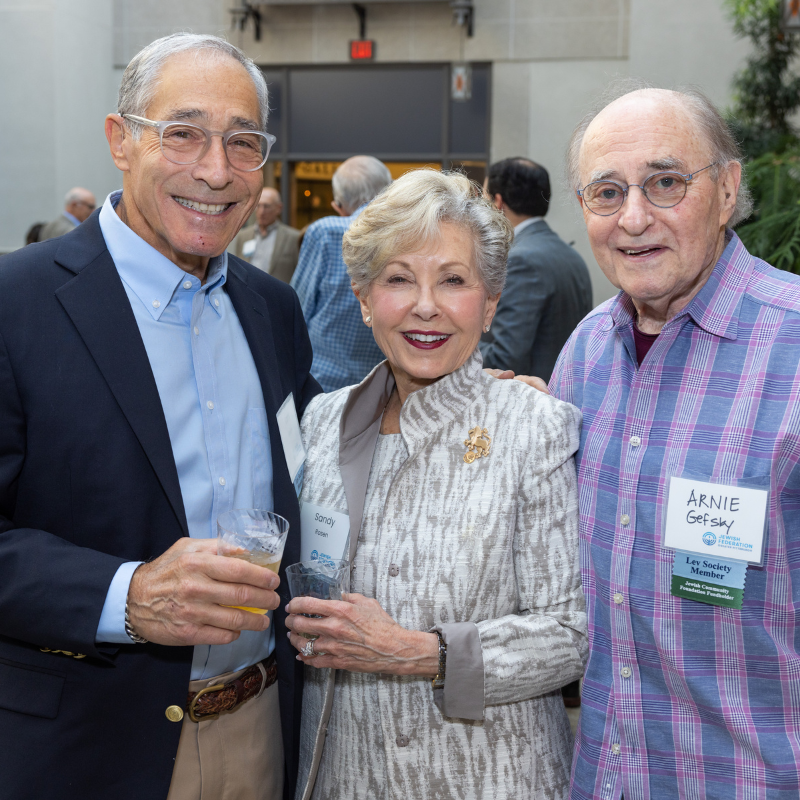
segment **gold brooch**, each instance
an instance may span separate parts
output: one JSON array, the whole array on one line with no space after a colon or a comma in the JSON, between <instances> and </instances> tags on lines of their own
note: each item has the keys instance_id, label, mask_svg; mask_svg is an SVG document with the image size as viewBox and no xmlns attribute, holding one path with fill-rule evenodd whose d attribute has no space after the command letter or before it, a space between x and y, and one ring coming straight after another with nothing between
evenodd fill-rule
<instances>
[{"instance_id":1,"label":"gold brooch","mask_svg":"<svg viewBox=\"0 0 800 800\"><path fill-rule=\"evenodd\" d=\"M464 455L464 461L467 463L473 463L477 458L489 456L492 439L488 436L488 429L477 426L468 431L469 438L463 441L467 447L467 451Z\"/></svg>"}]
</instances>

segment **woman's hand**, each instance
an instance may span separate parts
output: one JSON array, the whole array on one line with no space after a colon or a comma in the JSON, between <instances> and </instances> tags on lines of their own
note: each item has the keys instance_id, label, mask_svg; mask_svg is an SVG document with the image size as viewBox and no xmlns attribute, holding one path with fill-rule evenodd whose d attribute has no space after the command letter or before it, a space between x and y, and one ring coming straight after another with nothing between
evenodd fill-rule
<instances>
[{"instance_id":1,"label":"woman's hand","mask_svg":"<svg viewBox=\"0 0 800 800\"><path fill-rule=\"evenodd\" d=\"M291 643L299 651L308 644L309 638L299 635L318 636L314 641L314 656L297 655L298 660L318 668L344 669L357 672L434 677L438 671L438 638L436 634L404 629L383 610L379 603L360 594L351 593L343 595L343 601L327 601L308 597L294 598L287 607L288 616L286 622ZM319 615L315 618L300 616L303 614Z\"/></svg>"}]
</instances>

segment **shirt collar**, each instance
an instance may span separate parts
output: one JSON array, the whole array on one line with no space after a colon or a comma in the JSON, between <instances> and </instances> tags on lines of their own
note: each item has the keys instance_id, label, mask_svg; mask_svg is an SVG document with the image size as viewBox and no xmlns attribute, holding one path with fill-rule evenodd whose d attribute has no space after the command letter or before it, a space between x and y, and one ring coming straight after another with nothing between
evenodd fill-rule
<instances>
[{"instance_id":1,"label":"shirt collar","mask_svg":"<svg viewBox=\"0 0 800 800\"><path fill-rule=\"evenodd\" d=\"M80 225L81 221L76 217L68 211L64 210L63 212L63 216L73 223L76 227Z\"/></svg>"},{"instance_id":2,"label":"shirt collar","mask_svg":"<svg viewBox=\"0 0 800 800\"><path fill-rule=\"evenodd\" d=\"M154 319L158 320L172 299L175 291L181 283L190 282L195 290L200 290L200 279L187 273L142 239L117 216L115 209L122 195L122 191L115 191L107 197L100 212L99 222L104 239L120 276L146 307ZM227 253L223 251L221 255L210 260L207 280L203 288L208 291L224 284L227 278Z\"/></svg>"},{"instance_id":3,"label":"shirt collar","mask_svg":"<svg viewBox=\"0 0 800 800\"><path fill-rule=\"evenodd\" d=\"M534 223L539 221L544 218L540 216L533 216L535 217L530 217L524 220L514 227L514 232L516 238L521 232Z\"/></svg>"},{"instance_id":4,"label":"shirt collar","mask_svg":"<svg viewBox=\"0 0 800 800\"><path fill-rule=\"evenodd\" d=\"M277 231L278 225L277 219L275 222L268 226L264 234L263 235L260 228L257 224L255 234L257 239L266 239L272 232Z\"/></svg>"},{"instance_id":5,"label":"shirt collar","mask_svg":"<svg viewBox=\"0 0 800 800\"><path fill-rule=\"evenodd\" d=\"M698 293L683 310L666 324L687 315L701 328L711 334L735 341L738 334L738 317L742 299L752 275L753 259L736 234L729 229L725 233L726 245L710 276ZM609 309L616 328L631 324L636 317L636 311L631 296L620 291Z\"/></svg>"}]
</instances>

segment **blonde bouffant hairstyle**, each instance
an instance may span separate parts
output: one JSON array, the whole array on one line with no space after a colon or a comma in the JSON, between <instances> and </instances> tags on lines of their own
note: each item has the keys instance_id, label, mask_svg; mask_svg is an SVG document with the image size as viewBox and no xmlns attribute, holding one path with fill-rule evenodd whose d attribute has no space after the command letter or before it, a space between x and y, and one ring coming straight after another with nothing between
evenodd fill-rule
<instances>
[{"instance_id":1,"label":"blonde bouffant hairstyle","mask_svg":"<svg viewBox=\"0 0 800 800\"><path fill-rule=\"evenodd\" d=\"M481 187L459 172L442 172L427 168L410 171L385 188L357 217L343 238L343 255L352 283L361 293L368 292L369 286L381 273L391 259L401 254L418 252L439 240L442 224L451 223L461 227L473 237L476 264L479 276L489 295L500 294L505 282L508 250L513 237L513 229L502 213L484 196Z\"/></svg>"}]
</instances>

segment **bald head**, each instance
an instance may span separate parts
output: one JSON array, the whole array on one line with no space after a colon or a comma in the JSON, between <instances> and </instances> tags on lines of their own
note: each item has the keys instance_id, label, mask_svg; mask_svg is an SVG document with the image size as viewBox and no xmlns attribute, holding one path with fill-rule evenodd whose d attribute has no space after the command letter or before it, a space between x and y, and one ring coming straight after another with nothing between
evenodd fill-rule
<instances>
[{"instance_id":1,"label":"bald head","mask_svg":"<svg viewBox=\"0 0 800 800\"><path fill-rule=\"evenodd\" d=\"M262 190L260 198L256 208L256 213L257 223L263 234L269 226L273 224L280 216L283 208L283 203L280 195L275 188L267 187Z\"/></svg>"},{"instance_id":2,"label":"bald head","mask_svg":"<svg viewBox=\"0 0 800 800\"><path fill-rule=\"evenodd\" d=\"M387 186L392 182L391 174L386 166L375 157L359 155L349 158L338 167L332 179L334 199L334 208L341 214L350 215L362 205L369 202Z\"/></svg>"},{"instance_id":3,"label":"bald head","mask_svg":"<svg viewBox=\"0 0 800 800\"><path fill-rule=\"evenodd\" d=\"M670 125L680 124L686 143L691 143L693 152L703 165L692 164L683 169L676 163L669 163L670 155L665 152L663 169L691 172L708 163L715 163L711 176L716 179L720 170L732 162L741 162L742 155L724 120L711 101L701 91L691 88L679 91L646 87L627 90L632 82L628 81L610 88L596 108L583 118L572 135L567 152L567 171L570 188L575 191L595 179L584 175L585 146L598 135L598 131L605 131L618 138L620 147L636 148L636 141L622 142L623 129L628 129L628 136L635 136L652 126L654 130L666 131ZM728 225L733 227L748 216L753 205L746 185L742 182L739 187L736 205ZM594 171L603 170L598 164Z\"/></svg>"},{"instance_id":4,"label":"bald head","mask_svg":"<svg viewBox=\"0 0 800 800\"><path fill-rule=\"evenodd\" d=\"M85 221L96 207L96 202L94 194L86 189L79 187L74 187L65 195L65 210L76 218L81 222Z\"/></svg>"}]
</instances>

